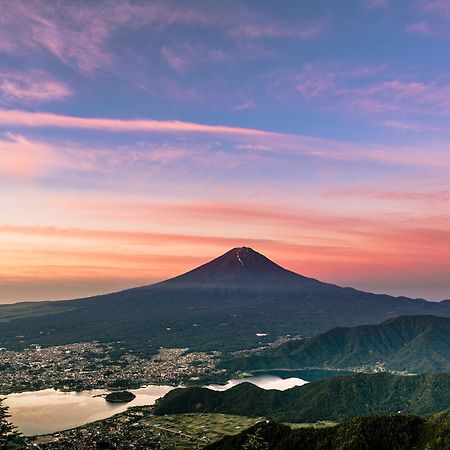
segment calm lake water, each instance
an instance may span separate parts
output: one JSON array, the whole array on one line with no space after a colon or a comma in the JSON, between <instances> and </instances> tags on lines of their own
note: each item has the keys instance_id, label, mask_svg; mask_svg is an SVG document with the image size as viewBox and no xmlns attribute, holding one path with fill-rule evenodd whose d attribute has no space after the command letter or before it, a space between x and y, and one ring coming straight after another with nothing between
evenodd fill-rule
<instances>
[{"instance_id":1,"label":"calm lake water","mask_svg":"<svg viewBox=\"0 0 450 450\"><path fill-rule=\"evenodd\" d=\"M97 390L77 392L63 392L52 389L14 394L5 395L4 405L9 407L10 420L25 435L45 434L72 428L94 421L107 418L113 415L124 411L129 407L147 405L152 405L158 399L174 388L170 386L151 385L140 389L131 390L137 397L131 402L127 403L113 404L106 402L104 398L98 396L109 391ZM269 375L262 375L235 380L229 380L226 385L211 385L206 387L216 390L225 390L243 382L250 382L262 388L283 390L307 383L299 378L291 378L283 379L277 376Z\"/></svg>"},{"instance_id":2,"label":"calm lake water","mask_svg":"<svg viewBox=\"0 0 450 450\"><path fill-rule=\"evenodd\" d=\"M230 380L224 385L210 385L206 387L214 390L221 391L226 390L237 385L245 382L249 382L261 388L266 389L284 390L289 389L296 386L300 386L308 382L304 380L299 378L292 377L290 378L282 378L278 376L272 375L260 375L251 377Z\"/></svg>"}]
</instances>

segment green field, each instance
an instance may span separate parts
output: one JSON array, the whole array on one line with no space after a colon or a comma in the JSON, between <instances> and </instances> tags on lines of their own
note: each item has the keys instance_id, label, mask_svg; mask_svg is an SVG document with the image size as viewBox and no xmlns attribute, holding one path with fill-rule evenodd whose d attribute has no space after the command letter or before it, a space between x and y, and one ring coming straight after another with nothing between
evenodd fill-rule
<instances>
[{"instance_id":1,"label":"green field","mask_svg":"<svg viewBox=\"0 0 450 450\"><path fill-rule=\"evenodd\" d=\"M152 429L155 435L159 435L162 441L172 446L176 449L200 448L207 444L218 440L226 435L236 434L263 419L261 418L250 418L238 416L219 414L176 414L178 415L156 416L145 417L145 424Z\"/></svg>"},{"instance_id":2,"label":"green field","mask_svg":"<svg viewBox=\"0 0 450 450\"><path fill-rule=\"evenodd\" d=\"M311 423L284 423L284 425L288 425L289 426L293 429L306 428L312 427L313 428L323 428L337 425L337 423L336 422L328 421L317 421L319 422Z\"/></svg>"}]
</instances>

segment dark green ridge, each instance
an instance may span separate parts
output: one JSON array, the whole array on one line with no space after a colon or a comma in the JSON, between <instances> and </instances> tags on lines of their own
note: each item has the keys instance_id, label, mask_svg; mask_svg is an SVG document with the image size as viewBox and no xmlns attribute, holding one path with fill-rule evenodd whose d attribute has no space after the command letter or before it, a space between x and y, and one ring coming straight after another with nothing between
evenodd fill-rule
<instances>
[{"instance_id":1,"label":"dark green ridge","mask_svg":"<svg viewBox=\"0 0 450 450\"><path fill-rule=\"evenodd\" d=\"M215 391L205 388L195 387L173 390L157 402L154 410L157 415L194 412L231 414L247 416L264 417L283 422L312 422L322 420L340 421L356 416L403 412L420 415L429 414L450 407L450 374L427 374L415 376L401 376L384 373L378 374L360 374L343 377L328 378L312 382L302 386L283 391L265 390L249 383L240 384L226 391Z\"/></svg>"},{"instance_id":2,"label":"dark green ridge","mask_svg":"<svg viewBox=\"0 0 450 450\"><path fill-rule=\"evenodd\" d=\"M382 364L383 368L393 371L404 371L412 373L439 372L450 372L450 319L432 316L402 316L384 322L379 325L369 325L346 328L336 328L308 339L290 341L277 347L242 358L225 361L223 365L232 370L249 370L279 368L296 369L314 367L341 369L355 368L363 366L374 366Z\"/></svg>"},{"instance_id":3,"label":"dark green ridge","mask_svg":"<svg viewBox=\"0 0 450 450\"><path fill-rule=\"evenodd\" d=\"M319 429L305 428L293 430L288 426L272 422L261 422L234 436L229 436L207 447L206 450L245 450L249 449L280 450L432 450L450 450L450 409L440 413L426 417L411 416L398 414L385 416L357 417L337 426Z\"/></svg>"}]
</instances>

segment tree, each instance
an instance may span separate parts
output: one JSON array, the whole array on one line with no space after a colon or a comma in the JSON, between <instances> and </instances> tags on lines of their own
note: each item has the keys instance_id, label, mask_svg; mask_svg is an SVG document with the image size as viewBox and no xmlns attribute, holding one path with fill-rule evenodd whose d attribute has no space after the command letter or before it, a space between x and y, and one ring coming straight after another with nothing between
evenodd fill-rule
<instances>
[{"instance_id":1,"label":"tree","mask_svg":"<svg viewBox=\"0 0 450 450\"><path fill-rule=\"evenodd\" d=\"M267 450L269 449L269 445L264 439L261 435L261 430L257 429L254 434L252 434L248 435L246 440L242 448L242 450Z\"/></svg>"},{"instance_id":2,"label":"tree","mask_svg":"<svg viewBox=\"0 0 450 450\"><path fill-rule=\"evenodd\" d=\"M6 407L2 406L1 401L0 402L0 449L23 449L25 444L24 440L13 425L7 420L9 416Z\"/></svg>"}]
</instances>

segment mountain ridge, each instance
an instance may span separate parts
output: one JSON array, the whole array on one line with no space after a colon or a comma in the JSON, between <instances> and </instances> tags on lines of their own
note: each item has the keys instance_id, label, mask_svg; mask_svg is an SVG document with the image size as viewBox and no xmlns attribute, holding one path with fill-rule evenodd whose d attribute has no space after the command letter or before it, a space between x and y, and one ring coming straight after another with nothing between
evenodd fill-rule
<instances>
[{"instance_id":1,"label":"mountain ridge","mask_svg":"<svg viewBox=\"0 0 450 450\"><path fill-rule=\"evenodd\" d=\"M208 446L205 450L243 450L251 448L258 448L268 450L320 450L329 449L352 450L358 449L371 450L450 450L450 410L446 410L426 417L398 414L363 417L355 417L339 425L316 429L312 427L293 429L287 425L270 421L261 421L236 435L227 436Z\"/></svg>"},{"instance_id":2,"label":"mountain ridge","mask_svg":"<svg viewBox=\"0 0 450 450\"><path fill-rule=\"evenodd\" d=\"M224 391L214 391L206 388L196 387L179 388L171 391L156 403L154 413L158 415L199 412L204 414L209 412L259 417L264 417L283 422L313 422L321 420L341 421L356 416L403 412L422 415L429 414L450 407L450 374L427 374L412 376L403 376L384 373L377 374L360 374L322 379L283 391L265 390L249 383L243 383Z\"/></svg>"},{"instance_id":3,"label":"mountain ridge","mask_svg":"<svg viewBox=\"0 0 450 450\"><path fill-rule=\"evenodd\" d=\"M225 367L236 370L283 369L299 369L311 367L321 368L345 369L349 370L362 367L382 368L386 370L419 373L433 371L450 372L450 319L429 315L417 315L413 316L401 316L387 320L378 325L364 325L353 327L338 327L307 339L289 341L278 346L246 357L224 362Z\"/></svg>"}]
</instances>

